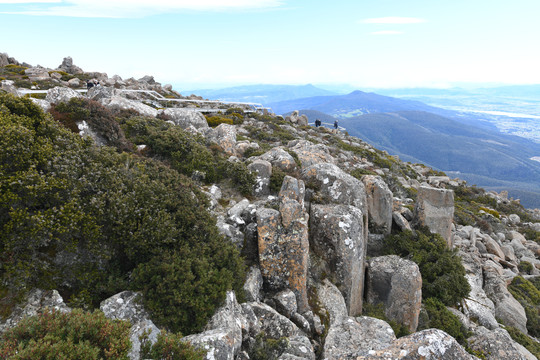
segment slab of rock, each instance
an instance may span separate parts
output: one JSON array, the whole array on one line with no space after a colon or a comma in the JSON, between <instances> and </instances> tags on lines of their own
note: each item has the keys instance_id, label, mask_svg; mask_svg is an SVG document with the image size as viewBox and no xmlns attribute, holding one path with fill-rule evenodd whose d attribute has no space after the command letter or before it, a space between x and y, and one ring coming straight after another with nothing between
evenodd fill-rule
<instances>
[{"instance_id":1,"label":"slab of rock","mask_svg":"<svg viewBox=\"0 0 540 360\"><path fill-rule=\"evenodd\" d=\"M246 303L253 311L260 324L260 330L264 332L267 338L275 339L279 339L283 337L292 337L297 335L301 335L300 329L290 320L266 304L260 303Z\"/></svg>"},{"instance_id":2,"label":"slab of rock","mask_svg":"<svg viewBox=\"0 0 540 360\"><path fill-rule=\"evenodd\" d=\"M63 102L68 102L72 98L79 98L83 96L74 90L69 88L63 87L54 87L56 88L49 89L45 98L46 101L52 104L57 104Z\"/></svg>"},{"instance_id":3,"label":"slab of rock","mask_svg":"<svg viewBox=\"0 0 540 360\"><path fill-rule=\"evenodd\" d=\"M269 161L259 159L254 161L247 166L249 170L256 174L256 182L254 192L256 196L265 196L270 194L270 187L269 189L270 182L270 178L272 174L272 165Z\"/></svg>"},{"instance_id":4,"label":"slab of rock","mask_svg":"<svg viewBox=\"0 0 540 360\"><path fill-rule=\"evenodd\" d=\"M260 300L260 293L262 289L263 284L263 280L261 272L258 266L252 266L249 270L243 288L246 300L250 302L256 302Z\"/></svg>"},{"instance_id":5,"label":"slab of rock","mask_svg":"<svg viewBox=\"0 0 540 360\"><path fill-rule=\"evenodd\" d=\"M28 317L35 316L47 309L66 313L72 310L68 307L67 307L58 291L54 290L47 290L35 289L29 292L24 302L16 306L10 316L4 321L0 317L0 335L4 332L16 326L23 318Z\"/></svg>"},{"instance_id":6,"label":"slab of rock","mask_svg":"<svg viewBox=\"0 0 540 360\"><path fill-rule=\"evenodd\" d=\"M401 213L397 212L393 212L392 215L392 220L401 231L412 231L412 229L409 223L406 219Z\"/></svg>"},{"instance_id":7,"label":"slab of rock","mask_svg":"<svg viewBox=\"0 0 540 360\"><path fill-rule=\"evenodd\" d=\"M28 79L33 82L38 81L43 81L50 80L50 76L48 70L44 68L40 67L33 67L25 70L25 75L28 76Z\"/></svg>"},{"instance_id":8,"label":"slab of rock","mask_svg":"<svg viewBox=\"0 0 540 360\"><path fill-rule=\"evenodd\" d=\"M94 86L89 89L87 93L87 97L93 100L98 101L112 98L115 95L115 91L113 87L101 86Z\"/></svg>"},{"instance_id":9,"label":"slab of rock","mask_svg":"<svg viewBox=\"0 0 540 360\"><path fill-rule=\"evenodd\" d=\"M511 294L507 289L507 283L497 271L491 267L484 266L484 290L487 296L492 300L495 305L495 317L501 319L504 324L514 327L527 335L527 329L526 327L527 319L525 311L523 307Z\"/></svg>"},{"instance_id":10,"label":"slab of rock","mask_svg":"<svg viewBox=\"0 0 540 360\"><path fill-rule=\"evenodd\" d=\"M115 95L108 99L102 99L101 102L103 105L109 108L116 108L126 110L130 109L135 111L144 116L154 117L157 116L158 112L157 110L153 108L138 101L132 100L127 99L121 96Z\"/></svg>"},{"instance_id":11,"label":"slab of rock","mask_svg":"<svg viewBox=\"0 0 540 360\"><path fill-rule=\"evenodd\" d=\"M293 157L286 151L285 151L283 147L277 147L270 150L262 155L255 157L250 158L250 160L262 160L270 162L273 166L277 167L286 172L290 172L296 169L297 165Z\"/></svg>"},{"instance_id":12,"label":"slab of rock","mask_svg":"<svg viewBox=\"0 0 540 360\"><path fill-rule=\"evenodd\" d=\"M341 323L348 317L348 313L345 301L343 295L337 287L326 279L324 281L316 286L317 301L320 306L327 314L329 318L329 324L330 326Z\"/></svg>"},{"instance_id":13,"label":"slab of rock","mask_svg":"<svg viewBox=\"0 0 540 360\"><path fill-rule=\"evenodd\" d=\"M140 351L141 345L140 338L146 331L148 334L148 339L152 344L156 342L160 331L150 319L148 312L144 308L141 301L143 296L139 293L128 291L124 291L109 298L101 302L100 308L108 319L113 319L126 320L131 322L132 326L130 330L130 339L132 343L132 347L128 355L131 360L136 360L140 359Z\"/></svg>"},{"instance_id":14,"label":"slab of rock","mask_svg":"<svg viewBox=\"0 0 540 360\"><path fill-rule=\"evenodd\" d=\"M409 260L403 259L395 255L377 257L370 260L367 273L366 294L366 298L369 303L374 304L383 303L385 308L385 314L387 318L405 326L411 332L415 332L418 325L418 318L420 313L422 297L422 278L417 264Z\"/></svg>"},{"instance_id":15,"label":"slab of rock","mask_svg":"<svg viewBox=\"0 0 540 360\"><path fill-rule=\"evenodd\" d=\"M160 114L162 114L172 121L176 125L180 126L184 129L188 128L189 126L193 126L197 129L202 129L209 128L206 118L199 112L195 110L184 108L169 108L162 110L160 110Z\"/></svg>"},{"instance_id":16,"label":"slab of rock","mask_svg":"<svg viewBox=\"0 0 540 360\"><path fill-rule=\"evenodd\" d=\"M437 360L441 359L448 360L475 360L477 358L470 354L452 337L442 330L436 329L427 329L398 339L389 347L383 350L373 351L367 356L355 357L359 360L386 360L390 359L425 360Z\"/></svg>"},{"instance_id":17,"label":"slab of rock","mask_svg":"<svg viewBox=\"0 0 540 360\"><path fill-rule=\"evenodd\" d=\"M364 282L364 264L366 255L367 241L364 236L363 220L364 216L361 210L353 206L341 205L323 205L313 204L311 208L310 223L310 245L313 253L321 259L321 263L315 271L326 273L329 278L340 290L343 294L346 302L349 315L354 316L362 313L362 305Z\"/></svg>"},{"instance_id":18,"label":"slab of rock","mask_svg":"<svg viewBox=\"0 0 540 360\"><path fill-rule=\"evenodd\" d=\"M452 190L440 189L427 186L420 186L418 189L418 195L415 207L415 221L422 226L427 226L433 232L440 234L446 241L449 248L453 247L452 236L452 225L454 213L454 194Z\"/></svg>"},{"instance_id":19,"label":"slab of rock","mask_svg":"<svg viewBox=\"0 0 540 360\"><path fill-rule=\"evenodd\" d=\"M265 285L268 290L275 291L291 289L297 297L299 312L308 311L306 281L307 277L309 249L308 230L308 221L309 217L302 203L297 200L303 200L302 190L304 187L303 182L290 177L285 177L280 194L280 210L268 209L258 209L256 213L258 236L259 262Z\"/></svg>"},{"instance_id":20,"label":"slab of rock","mask_svg":"<svg viewBox=\"0 0 540 360\"><path fill-rule=\"evenodd\" d=\"M308 167L320 163L335 163L335 159L331 155L329 151L327 146L323 144L315 144L309 141L305 140L297 140L288 144L293 152L297 154L300 160L303 167Z\"/></svg>"},{"instance_id":21,"label":"slab of rock","mask_svg":"<svg viewBox=\"0 0 540 360\"><path fill-rule=\"evenodd\" d=\"M499 327L498 323L495 317L495 305L492 300L488 298L483 288L483 277L471 273L467 273L466 278L469 283L471 290L468 297L464 299L464 305L463 312L469 319L476 319L479 324L489 329L495 329Z\"/></svg>"},{"instance_id":22,"label":"slab of rock","mask_svg":"<svg viewBox=\"0 0 540 360\"><path fill-rule=\"evenodd\" d=\"M212 141L218 144L226 154L231 155L236 155L235 149L236 141L236 126L223 123L218 126L210 131L206 132L206 136L209 141Z\"/></svg>"},{"instance_id":23,"label":"slab of rock","mask_svg":"<svg viewBox=\"0 0 540 360\"><path fill-rule=\"evenodd\" d=\"M322 355L322 359L339 359L348 358L353 359L368 355L375 351L384 349L390 346L396 339L394 332L388 323L378 319L363 316L355 318L351 317L347 318L342 322L331 326L326 337Z\"/></svg>"},{"instance_id":24,"label":"slab of rock","mask_svg":"<svg viewBox=\"0 0 540 360\"><path fill-rule=\"evenodd\" d=\"M367 196L368 211L370 224L372 228L378 229L380 233L389 234L391 230L392 222L393 199L393 195L385 182L380 176L370 175L366 175L362 177Z\"/></svg>"},{"instance_id":25,"label":"slab of rock","mask_svg":"<svg viewBox=\"0 0 540 360\"><path fill-rule=\"evenodd\" d=\"M486 360L514 359L532 360L537 358L527 350L518 344L513 340L505 329L500 328L492 330L491 331L482 326L481 326L474 330L474 334L467 341L471 349L483 353Z\"/></svg>"},{"instance_id":26,"label":"slab of rock","mask_svg":"<svg viewBox=\"0 0 540 360\"><path fill-rule=\"evenodd\" d=\"M19 95L19 93L15 85L14 86L14 81L10 80L2 80L0 83L0 89L6 91L6 92L16 96L18 97Z\"/></svg>"}]
</instances>

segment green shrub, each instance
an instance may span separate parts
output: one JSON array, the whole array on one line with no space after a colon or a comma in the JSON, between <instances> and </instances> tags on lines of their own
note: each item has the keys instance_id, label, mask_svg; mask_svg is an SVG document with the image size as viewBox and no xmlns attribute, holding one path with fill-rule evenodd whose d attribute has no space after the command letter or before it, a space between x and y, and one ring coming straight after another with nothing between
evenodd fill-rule
<instances>
[{"instance_id":1,"label":"green shrub","mask_svg":"<svg viewBox=\"0 0 540 360\"><path fill-rule=\"evenodd\" d=\"M214 116L207 116L206 118L209 126L212 127L216 127L221 124L223 123L231 125L233 125L233 119L226 117L216 115Z\"/></svg>"},{"instance_id":2,"label":"green shrub","mask_svg":"<svg viewBox=\"0 0 540 360\"><path fill-rule=\"evenodd\" d=\"M360 180L365 175L378 175L374 172L369 170L358 168L351 170L350 175Z\"/></svg>"},{"instance_id":3,"label":"green shrub","mask_svg":"<svg viewBox=\"0 0 540 360\"><path fill-rule=\"evenodd\" d=\"M528 350L535 356L540 359L540 344L536 341L531 338L514 327L506 326L506 329L514 341L515 341L523 346Z\"/></svg>"},{"instance_id":4,"label":"green shrub","mask_svg":"<svg viewBox=\"0 0 540 360\"><path fill-rule=\"evenodd\" d=\"M196 349L188 343L182 341L182 337L181 333L175 334L161 332L158 336L157 340L155 344L151 344L146 333L141 338L141 346L140 357L141 359L164 360L203 360L206 352L203 350Z\"/></svg>"},{"instance_id":5,"label":"green shrub","mask_svg":"<svg viewBox=\"0 0 540 360\"><path fill-rule=\"evenodd\" d=\"M515 299L519 301L524 308L527 316L527 329L530 335L537 337L540 336L540 292L534 284L520 276L516 276L508 287L508 289ZM520 265L524 263L521 261Z\"/></svg>"},{"instance_id":6,"label":"green shrub","mask_svg":"<svg viewBox=\"0 0 540 360\"><path fill-rule=\"evenodd\" d=\"M283 352L287 349L289 345L288 338L285 337L278 339L267 338L265 333L263 331L257 335L255 339L255 343L248 353L250 358L260 360L274 360L278 359Z\"/></svg>"},{"instance_id":7,"label":"green shrub","mask_svg":"<svg viewBox=\"0 0 540 360\"><path fill-rule=\"evenodd\" d=\"M84 312L75 308L71 313L65 313L47 310L40 315L24 318L19 324L2 335L0 346L0 358L4 359L23 360L48 359L85 360L112 359L110 360L128 359L127 354L131 347L131 343L129 339L130 323L126 321L107 319L100 310L93 313Z\"/></svg>"},{"instance_id":8,"label":"green shrub","mask_svg":"<svg viewBox=\"0 0 540 360\"><path fill-rule=\"evenodd\" d=\"M435 328L443 330L456 339L460 344L464 345L467 339L470 335L457 316L450 312L442 302L435 298L431 297L424 300L424 307L427 312L429 320L427 324L425 324L425 329L430 328ZM417 330L423 330L422 328Z\"/></svg>"},{"instance_id":9,"label":"green shrub","mask_svg":"<svg viewBox=\"0 0 540 360\"><path fill-rule=\"evenodd\" d=\"M470 287L465 277L465 270L455 249L448 249L445 241L439 234L432 234L427 228L423 228L413 233L410 231L406 231L393 235L389 235L384 240L385 254L395 254L405 258L409 258L413 261L418 264L422 277L422 294L424 298L434 297L438 299L447 306L454 306L459 303L462 299L468 295Z\"/></svg>"},{"instance_id":10,"label":"green shrub","mask_svg":"<svg viewBox=\"0 0 540 360\"><path fill-rule=\"evenodd\" d=\"M524 261L520 261L519 265L518 263L518 268L521 273L530 274L533 270L533 266L530 262Z\"/></svg>"},{"instance_id":11,"label":"green shrub","mask_svg":"<svg viewBox=\"0 0 540 360\"><path fill-rule=\"evenodd\" d=\"M271 174L269 187L272 193L277 193L280 191L283 184L284 177L286 176L286 173L279 168L277 167L273 167L272 170L272 174Z\"/></svg>"}]
</instances>

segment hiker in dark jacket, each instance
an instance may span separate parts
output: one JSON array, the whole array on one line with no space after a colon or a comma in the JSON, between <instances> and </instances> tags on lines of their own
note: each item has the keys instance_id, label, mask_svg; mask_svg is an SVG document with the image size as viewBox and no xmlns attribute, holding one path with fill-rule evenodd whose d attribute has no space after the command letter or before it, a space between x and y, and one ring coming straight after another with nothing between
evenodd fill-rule
<instances>
[{"instance_id":1,"label":"hiker in dark jacket","mask_svg":"<svg viewBox=\"0 0 540 360\"><path fill-rule=\"evenodd\" d=\"M94 84L93 80L88 80L87 83L87 90L91 90L89 89L91 88L95 85Z\"/></svg>"},{"instance_id":2,"label":"hiker in dark jacket","mask_svg":"<svg viewBox=\"0 0 540 360\"><path fill-rule=\"evenodd\" d=\"M337 129L338 129L338 122L336 119L334 123L334 128Z\"/></svg>"}]
</instances>

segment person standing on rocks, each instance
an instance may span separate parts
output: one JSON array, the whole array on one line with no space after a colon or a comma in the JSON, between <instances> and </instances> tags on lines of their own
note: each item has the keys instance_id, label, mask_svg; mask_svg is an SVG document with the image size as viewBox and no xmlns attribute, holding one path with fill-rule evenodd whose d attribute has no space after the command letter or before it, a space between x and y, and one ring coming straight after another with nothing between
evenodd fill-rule
<instances>
[{"instance_id":1,"label":"person standing on rocks","mask_svg":"<svg viewBox=\"0 0 540 360\"><path fill-rule=\"evenodd\" d=\"M92 80L88 80L87 83L87 90L90 90L94 85L94 81Z\"/></svg>"},{"instance_id":2,"label":"person standing on rocks","mask_svg":"<svg viewBox=\"0 0 540 360\"><path fill-rule=\"evenodd\" d=\"M337 131L338 127L338 120L335 120L334 125L334 127Z\"/></svg>"}]
</instances>

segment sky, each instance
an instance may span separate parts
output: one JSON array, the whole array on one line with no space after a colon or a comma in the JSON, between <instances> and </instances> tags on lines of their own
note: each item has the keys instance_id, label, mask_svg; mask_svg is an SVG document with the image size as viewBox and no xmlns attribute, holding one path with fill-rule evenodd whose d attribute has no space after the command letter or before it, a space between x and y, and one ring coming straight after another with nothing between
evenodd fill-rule
<instances>
[{"instance_id":1,"label":"sky","mask_svg":"<svg viewBox=\"0 0 540 360\"><path fill-rule=\"evenodd\" d=\"M346 84L358 88L449 87L458 84L540 84L540 0L201 0L0 0L0 51L33 65L57 68L65 56L71 56L75 64L84 70L105 72L110 76L117 74L124 78L152 75L162 84L171 83L177 90L211 88L249 84Z\"/></svg>"}]
</instances>

